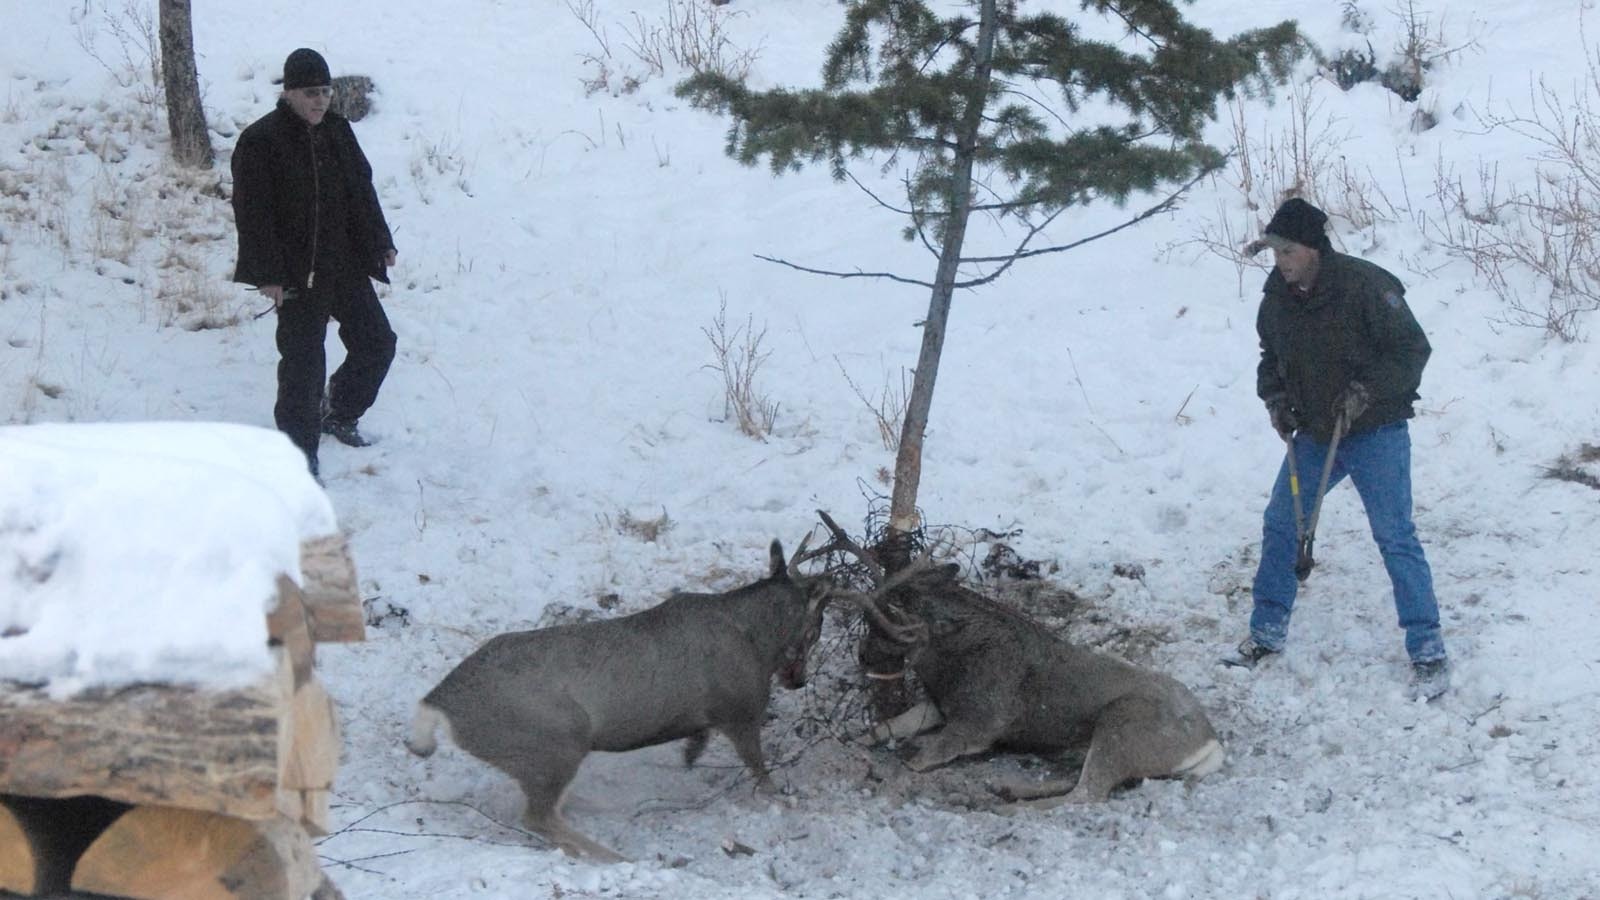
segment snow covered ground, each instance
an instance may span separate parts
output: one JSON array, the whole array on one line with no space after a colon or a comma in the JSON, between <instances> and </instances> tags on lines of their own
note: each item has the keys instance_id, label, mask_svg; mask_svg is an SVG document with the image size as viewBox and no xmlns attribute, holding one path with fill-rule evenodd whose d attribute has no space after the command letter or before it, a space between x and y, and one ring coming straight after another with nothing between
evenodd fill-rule
<instances>
[{"instance_id":1,"label":"snow covered ground","mask_svg":"<svg viewBox=\"0 0 1600 900\"><path fill-rule=\"evenodd\" d=\"M629 50L670 7L595 4L556 3L217 2L194 9L201 84L220 159L214 175L192 182L162 164L164 117L123 61L139 58L139 31L120 3L12 4L0 45L0 409L8 423L216 421L271 427L275 347L258 297L226 282L235 249L227 204L211 192L240 128L271 108L283 55L300 45L324 51L335 74L369 74L378 85L375 112L357 125L400 249L394 288L383 294L401 353L365 428L380 443L363 451L325 442L322 466L337 523L349 533L373 621L366 644L325 648L318 661L342 714L347 747L322 863L350 898L619 897L1595 898L1600 895L1600 706L1594 490L1544 474L1598 438L1600 352L1507 323L1507 306L1438 243L1439 171L1526 185L1540 147L1525 134L1482 127L1479 113L1530 112L1534 78L1569 93L1586 77L1580 2L1439 4L1424 11L1445 48L1415 105L1370 82L1344 93L1305 66L1295 84L1239 109L1254 142L1280 139L1301 117L1325 154L1368 185L1379 222L1341 225L1336 242L1397 272L1434 347L1413 429L1418 527L1433 566L1457 677L1452 693L1430 705L1405 699L1406 663L1384 573L1353 490L1331 494L1318 533L1318 560L1283 658L1250 675L1213 662L1243 635L1261 509L1282 451L1253 392L1258 268L1241 269L1203 246L1228 221L1242 243L1260 227L1228 178L1202 184L1178 210L1074 252L1021 264L991 287L956 298L927 444L920 503L932 523L1005 532L1022 556L1047 561L1068 637L1119 651L1180 678L1204 701L1230 753L1227 768L1199 784L1148 782L1096 808L997 815L982 784L1051 762L998 754L920 775L858 741L860 717L811 728L855 678L840 620L819 649L825 677L776 703L766 738L784 793L758 797L721 740L689 771L673 746L589 759L568 804L574 826L637 861L608 867L570 860L512 829L522 802L511 782L454 748L421 762L399 744L416 699L484 638L576 615L643 608L676 588L720 590L758 577L774 536L793 548L823 508L857 528L892 459L851 382L873 400L914 363L926 292L899 284L809 276L755 259L757 252L823 268L932 273L931 259L899 238L899 218L820 169L775 178L722 156L724 122L672 97L677 69L622 91L645 68ZM758 86L812 83L840 8L827 0L753 4L721 8ZM1186 13L1223 34L1291 17L1330 51L1370 41L1386 57L1401 27L1394 11L1369 2L1370 37L1344 30L1338 4L1197 2ZM779 409L774 434L757 442L727 423L707 329L724 319L764 334L758 387ZM1115 224L1125 212L1095 207L1063 217L1050 236L1068 241ZM899 168L856 172L891 197ZM606 49L610 88L588 92ZM0 443L0 479L23 470ZM1412 131L1419 106L1440 124Z\"/></svg>"}]
</instances>

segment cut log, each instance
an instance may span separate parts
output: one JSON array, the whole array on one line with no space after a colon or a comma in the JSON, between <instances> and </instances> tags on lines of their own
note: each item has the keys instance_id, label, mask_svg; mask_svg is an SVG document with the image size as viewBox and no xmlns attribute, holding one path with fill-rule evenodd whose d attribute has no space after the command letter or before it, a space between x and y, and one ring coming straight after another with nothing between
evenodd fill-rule
<instances>
[{"instance_id":1,"label":"cut log","mask_svg":"<svg viewBox=\"0 0 1600 900\"><path fill-rule=\"evenodd\" d=\"M312 679L298 689L291 700L288 721L289 746L281 758L283 762L278 785L283 788L324 790L331 787L337 770L341 746L339 728L332 701L319 681Z\"/></svg>"},{"instance_id":2,"label":"cut log","mask_svg":"<svg viewBox=\"0 0 1600 900\"><path fill-rule=\"evenodd\" d=\"M278 813L292 822L297 822L313 838L322 838L328 834L328 797L331 791L298 791L287 788L278 788Z\"/></svg>"},{"instance_id":3,"label":"cut log","mask_svg":"<svg viewBox=\"0 0 1600 900\"><path fill-rule=\"evenodd\" d=\"M314 837L321 837L329 833L331 791L307 789L300 791L302 808L301 825Z\"/></svg>"},{"instance_id":4,"label":"cut log","mask_svg":"<svg viewBox=\"0 0 1600 900\"><path fill-rule=\"evenodd\" d=\"M323 880L308 835L296 824L280 818L254 822L192 810L147 806L133 808L110 826L80 857L70 882L73 890L146 900L301 900L319 888Z\"/></svg>"},{"instance_id":5,"label":"cut log","mask_svg":"<svg viewBox=\"0 0 1600 900\"><path fill-rule=\"evenodd\" d=\"M31 895L38 889L37 878L37 860L31 841L16 817L5 805L0 805L0 892L8 891L16 894Z\"/></svg>"},{"instance_id":6,"label":"cut log","mask_svg":"<svg viewBox=\"0 0 1600 900\"><path fill-rule=\"evenodd\" d=\"M292 674L286 654L278 650L278 672L246 689L222 691L167 685L140 685L118 689L96 689L65 700L52 699L37 689L0 683L0 720L6 724L0 740L0 792L48 798L95 795L136 805L178 806L260 820L274 815L280 765L279 740L292 694Z\"/></svg>"},{"instance_id":7,"label":"cut log","mask_svg":"<svg viewBox=\"0 0 1600 900\"><path fill-rule=\"evenodd\" d=\"M0 794L0 894L5 891L51 896L68 890L73 866L81 853L114 821L130 808L126 805L91 795L61 799L46 799Z\"/></svg>"},{"instance_id":8,"label":"cut log","mask_svg":"<svg viewBox=\"0 0 1600 900\"><path fill-rule=\"evenodd\" d=\"M326 834L328 829L326 793L332 786L337 770L341 749L340 733L332 701L320 682L313 678L300 687L291 700L281 736L278 809L288 817L300 822L315 834ZM300 794L315 791L325 796L321 803L309 803Z\"/></svg>"},{"instance_id":9,"label":"cut log","mask_svg":"<svg viewBox=\"0 0 1600 900\"><path fill-rule=\"evenodd\" d=\"M345 537L340 533L302 542L301 546L302 594L313 640L320 642L352 642L365 640L365 617L359 592L356 572Z\"/></svg>"},{"instance_id":10,"label":"cut log","mask_svg":"<svg viewBox=\"0 0 1600 900\"><path fill-rule=\"evenodd\" d=\"M329 818L331 792L327 790L304 790L280 788L278 792L278 808L282 816L288 820L297 822L313 837L322 837L330 833Z\"/></svg>"},{"instance_id":11,"label":"cut log","mask_svg":"<svg viewBox=\"0 0 1600 900\"><path fill-rule=\"evenodd\" d=\"M311 676L315 661L315 647L303 601L302 591L286 576L280 575L277 580L278 590L276 604L267 617L268 640L284 648L290 659L294 676L294 688L299 689Z\"/></svg>"}]
</instances>

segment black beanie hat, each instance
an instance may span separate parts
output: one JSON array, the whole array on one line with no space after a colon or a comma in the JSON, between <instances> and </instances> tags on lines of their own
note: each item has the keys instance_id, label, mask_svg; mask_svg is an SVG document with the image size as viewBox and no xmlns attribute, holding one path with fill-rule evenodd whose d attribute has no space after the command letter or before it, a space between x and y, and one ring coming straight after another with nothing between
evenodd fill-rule
<instances>
[{"instance_id":1,"label":"black beanie hat","mask_svg":"<svg viewBox=\"0 0 1600 900\"><path fill-rule=\"evenodd\" d=\"M285 60L281 82L284 90L331 85L331 77L329 68L324 58L317 51L307 48L300 48L293 51Z\"/></svg>"},{"instance_id":2,"label":"black beanie hat","mask_svg":"<svg viewBox=\"0 0 1600 900\"><path fill-rule=\"evenodd\" d=\"M1300 198L1291 198L1280 206L1267 225L1261 243L1282 250L1282 242L1287 241L1322 251L1331 249L1331 244L1325 232L1325 227L1328 217L1323 211Z\"/></svg>"}]
</instances>

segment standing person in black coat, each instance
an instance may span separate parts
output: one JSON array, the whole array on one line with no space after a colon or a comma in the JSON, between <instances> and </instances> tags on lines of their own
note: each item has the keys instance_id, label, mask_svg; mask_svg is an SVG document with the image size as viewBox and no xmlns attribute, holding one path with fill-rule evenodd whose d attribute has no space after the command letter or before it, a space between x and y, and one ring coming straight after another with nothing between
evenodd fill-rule
<instances>
[{"instance_id":1,"label":"standing person in black coat","mask_svg":"<svg viewBox=\"0 0 1600 900\"><path fill-rule=\"evenodd\" d=\"M1284 203L1270 220L1260 244L1274 250L1275 268L1266 281L1257 320L1261 351L1256 385L1275 431L1286 441L1300 474L1316 480L1332 452L1328 488L1348 477L1357 489L1393 588L1395 606L1413 671L1413 694L1431 699L1448 689L1449 671L1431 572L1412 520L1410 417L1431 346L1404 299L1404 286L1394 275L1367 261L1335 252L1325 232L1326 214L1298 197ZM1278 473L1265 514L1261 555L1254 583L1250 633L1227 662L1248 667L1283 649L1297 592L1298 537L1294 503L1312 504L1316 485L1303 492L1292 484L1288 458Z\"/></svg>"},{"instance_id":2,"label":"standing person in black coat","mask_svg":"<svg viewBox=\"0 0 1600 900\"><path fill-rule=\"evenodd\" d=\"M387 269L395 264L396 251L373 185L371 168L346 118L329 111L332 94L330 69L321 54L302 47L286 57L277 107L242 131L232 158L233 204L239 247L234 281L252 285L272 302L277 313L278 389L274 415L276 424L305 454L312 474L319 474L318 445L322 432L350 446L368 446L356 423L374 402L395 354L396 338L369 278L388 283ZM347 358L330 379L326 379L325 338L329 318L337 319Z\"/></svg>"}]
</instances>

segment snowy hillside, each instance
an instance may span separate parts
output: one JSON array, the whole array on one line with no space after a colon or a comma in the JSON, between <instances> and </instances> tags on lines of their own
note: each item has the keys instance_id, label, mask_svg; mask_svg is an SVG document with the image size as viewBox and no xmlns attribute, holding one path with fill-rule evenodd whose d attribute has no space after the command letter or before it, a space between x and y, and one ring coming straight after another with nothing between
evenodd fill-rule
<instances>
[{"instance_id":1,"label":"snowy hillside","mask_svg":"<svg viewBox=\"0 0 1600 900\"><path fill-rule=\"evenodd\" d=\"M920 507L958 537L986 527L1052 572L1043 599L1067 635L1173 674L1202 699L1230 754L1226 768L1200 783L1148 782L1096 807L1000 815L984 784L1059 762L999 753L916 775L891 751L862 745L856 675L844 617L830 620L812 687L779 697L764 736L783 794L759 797L721 739L688 771L675 745L588 759L567 805L573 826L636 861L608 867L570 860L514 828L522 801L512 782L453 747L420 761L399 743L417 700L476 645L500 632L648 607L674 589L722 590L763 575L769 541L795 547L822 509L858 529L892 464L871 407L915 362L927 291L885 281L811 276L755 258L760 253L819 268L932 275L932 257L899 237L901 218L820 168L776 177L723 156L725 122L673 97L681 66L654 75L638 53L685 5L468 0L460 4L217 0L193 5L200 77L219 164L198 178L165 164L165 112L153 102L135 3L10 4L0 45L0 422L219 421L271 427L276 353L262 298L228 282L235 247L226 163L240 129L272 107L284 54L304 45L377 84L373 113L355 125L399 248L393 287L382 293L400 353L364 428L375 447L321 446L325 490L351 543L371 617L367 643L325 649L318 666L342 713L346 748L321 864L352 900L559 897L1600 898L1600 623L1595 553L1600 493L1548 470L1594 478L1583 448L1600 442L1600 350L1529 325L1448 242L1493 191L1531 190L1544 145L1535 129L1489 124L1546 110L1539 79L1572 111L1591 87L1580 2L1416 4L1436 55L1414 103L1369 80L1343 92L1307 60L1290 86L1225 110L1212 143L1247 147L1257 181L1242 188L1240 168L1200 184L1178 209L1076 251L1022 263L990 287L956 296L927 439ZM1412 429L1417 526L1435 573L1456 687L1432 705L1406 700L1407 665L1386 576L1353 489L1329 495L1287 653L1252 674L1214 664L1245 632L1263 505L1283 451L1255 394L1255 311L1266 268L1231 256L1272 211L1246 207L1284 185L1296 147L1313 163L1342 248L1395 271L1434 348ZM814 83L842 8L829 0L733 4L706 8L759 87ZM1224 35L1294 17L1327 54L1368 46L1385 66L1406 28L1387 3L1195 2L1185 14ZM728 422L711 339L719 320L761 340L757 390L778 409L772 435L756 441ZM1063 243L1109 228L1151 202L1091 208L1064 215L1048 236ZM877 160L852 173L891 198L904 168ZM1513 268L1509 287L1537 312L1549 286Z\"/></svg>"}]
</instances>

